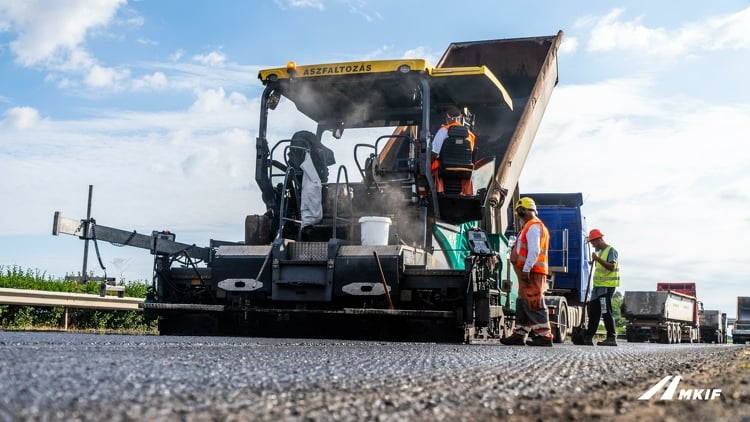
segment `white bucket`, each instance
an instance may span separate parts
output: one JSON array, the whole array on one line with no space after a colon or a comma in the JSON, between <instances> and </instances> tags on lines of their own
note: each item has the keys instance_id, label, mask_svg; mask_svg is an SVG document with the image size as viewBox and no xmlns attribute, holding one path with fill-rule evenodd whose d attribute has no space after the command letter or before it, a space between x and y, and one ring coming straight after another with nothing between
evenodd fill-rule
<instances>
[{"instance_id":1,"label":"white bucket","mask_svg":"<svg viewBox=\"0 0 750 422\"><path fill-rule=\"evenodd\" d=\"M359 219L359 223L361 224L361 244L367 246L386 245L388 244L389 228L392 222L390 218L386 217L372 216L364 216Z\"/></svg>"}]
</instances>

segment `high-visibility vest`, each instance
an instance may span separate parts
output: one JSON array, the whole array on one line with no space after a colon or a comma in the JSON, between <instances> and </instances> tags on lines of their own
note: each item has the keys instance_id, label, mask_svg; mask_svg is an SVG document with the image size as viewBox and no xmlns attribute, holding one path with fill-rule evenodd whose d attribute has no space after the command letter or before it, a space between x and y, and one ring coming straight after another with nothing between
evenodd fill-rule
<instances>
[{"instance_id":1,"label":"high-visibility vest","mask_svg":"<svg viewBox=\"0 0 750 422\"><path fill-rule=\"evenodd\" d=\"M475 142L475 136L472 131L469 130L469 134L468 139L471 151L473 151ZM432 161L431 167L431 171L436 172L439 168L439 158ZM451 126L461 126L462 124L458 122L452 122L452 123L441 126L441 128L445 128L447 132Z\"/></svg>"},{"instance_id":2,"label":"high-visibility vest","mask_svg":"<svg viewBox=\"0 0 750 422\"><path fill-rule=\"evenodd\" d=\"M518 256L516 264L519 268L523 268L528 254L528 248L527 233L529 229L534 223L540 225L541 231L540 248L537 260L531 268L531 272L543 274L548 274L548 257L549 239L550 237L549 232L545 225L536 217L535 217L526 222L517 241L519 245L518 250Z\"/></svg>"},{"instance_id":3,"label":"high-visibility vest","mask_svg":"<svg viewBox=\"0 0 750 422\"><path fill-rule=\"evenodd\" d=\"M613 271L609 271L601 264L597 261L595 265L593 280L594 287L617 287L620 285L619 266L619 261L614 262L615 267ZM609 255L612 246L607 246L601 253L599 256L606 261Z\"/></svg>"}]
</instances>

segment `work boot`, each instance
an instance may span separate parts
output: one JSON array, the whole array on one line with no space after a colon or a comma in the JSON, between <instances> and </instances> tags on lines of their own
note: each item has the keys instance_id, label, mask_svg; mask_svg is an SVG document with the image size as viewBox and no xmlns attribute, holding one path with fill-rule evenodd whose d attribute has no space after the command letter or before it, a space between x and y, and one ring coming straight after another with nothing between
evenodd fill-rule
<instances>
[{"instance_id":1,"label":"work boot","mask_svg":"<svg viewBox=\"0 0 750 422\"><path fill-rule=\"evenodd\" d=\"M593 340L593 336L591 335L585 334L584 337L582 345L589 346L594 346Z\"/></svg>"},{"instance_id":2,"label":"work boot","mask_svg":"<svg viewBox=\"0 0 750 422\"><path fill-rule=\"evenodd\" d=\"M523 337L514 334L509 337L501 339L499 343L506 345L518 345L523 346L526 344Z\"/></svg>"},{"instance_id":3,"label":"work boot","mask_svg":"<svg viewBox=\"0 0 750 422\"><path fill-rule=\"evenodd\" d=\"M547 338L540 336L535 336L533 339L526 341L526 345L531 346L552 347L553 342L552 338Z\"/></svg>"},{"instance_id":4,"label":"work boot","mask_svg":"<svg viewBox=\"0 0 750 422\"><path fill-rule=\"evenodd\" d=\"M616 340L615 336L612 336L608 335L604 341L601 341L597 342L597 346L617 346Z\"/></svg>"}]
</instances>

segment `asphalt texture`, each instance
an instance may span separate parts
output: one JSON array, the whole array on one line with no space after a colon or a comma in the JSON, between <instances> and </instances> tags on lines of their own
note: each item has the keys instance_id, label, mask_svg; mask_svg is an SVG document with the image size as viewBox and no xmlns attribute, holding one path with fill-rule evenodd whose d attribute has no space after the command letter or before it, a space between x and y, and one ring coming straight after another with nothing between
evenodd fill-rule
<instances>
[{"instance_id":1,"label":"asphalt texture","mask_svg":"<svg viewBox=\"0 0 750 422\"><path fill-rule=\"evenodd\" d=\"M520 346L211 337L172 337L30 332L0 332L0 421L381 421L440 420L448 421L515 420L698 420L750 420L750 348L737 345L619 343L618 347L559 345L549 348ZM667 375L681 375L680 389L722 389L714 400L659 400L659 394L649 401L637 398Z\"/></svg>"}]
</instances>

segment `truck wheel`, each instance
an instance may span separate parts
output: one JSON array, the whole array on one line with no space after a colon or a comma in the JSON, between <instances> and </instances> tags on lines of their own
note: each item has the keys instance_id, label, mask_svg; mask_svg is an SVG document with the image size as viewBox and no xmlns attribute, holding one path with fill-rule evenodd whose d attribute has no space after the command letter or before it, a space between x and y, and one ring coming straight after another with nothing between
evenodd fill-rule
<instances>
[{"instance_id":1,"label":"truck wheel","mask_svg":"<svg viewBox=\"0 0 750 422\"><path fill-rule=\"evenodd\" d=\"M561 298L557 303L558 304L557 311L558 309L557 323L552 330L554 343L563 343L567 336L567 332L569 324L568 306L565 298Z\"/></svg>"},{"instance_id":2,"label":"truck wheel","mask_svg":"<svg viewBox=\"0 0 750 422\"><path fill-rule=\"evenodd\" d=\"M659 343L665 344L669 344L671 341L671 331L669 327L666 327L668 328L659 331Z\"/></svg>"}]
</instances>

